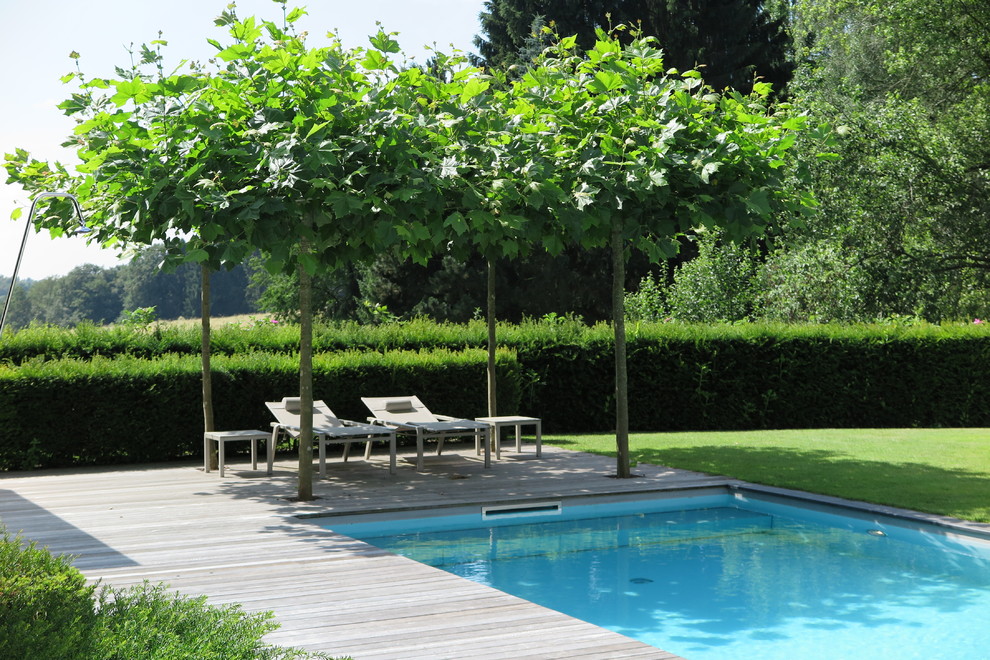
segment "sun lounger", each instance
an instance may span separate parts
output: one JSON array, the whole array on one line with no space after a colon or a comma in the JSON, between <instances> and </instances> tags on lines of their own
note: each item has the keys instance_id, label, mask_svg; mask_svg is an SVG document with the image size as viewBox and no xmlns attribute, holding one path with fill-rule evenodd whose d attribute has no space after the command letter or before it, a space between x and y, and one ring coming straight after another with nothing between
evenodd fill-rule
<instances>
[{"instance_id":1,"label":"sun lounger","mask_svg":"<svg viewBox=\"0 0 990 660\"><path fill-rule=\"evenodd\" d=\"M390 473L394 475L396 468L396 429L375 425L365 424L337 418L323 401L313 401L313 433L319 447L319 474L321 479L325 477L326 445L332 443L344 443L343 460L348 459L351 442L366 442L365 460L369 460L373 441L388 441L390 450ZM277 421L272 423L272 448L276 445L279 435L284 432L294 438L300 438L300 401L298 397L287 397L277 402L265 402ZM272 453L269 452L269 473L271 473Z\"/></svg>"},{"instance_id":2,"label":"sun lounger","mask_svg":"<svg viewBox=\"0 0 990 660\"><path fill-rule=\"evenodd\" d=\"M415 434L417 441L417 470L423 470L423 444L426 439L436 439L438 443L437 455L442 452L443 443L446 438L469 436L475 437L476 453L480 453L480 445L484 445L485 467L490 467L490 425L476 421L434 414L415 396L402 396L400 397L362 397L362 401L373 414L367 419L374 424L388 427L404 433Z\"/></svg>"}]
</instances>

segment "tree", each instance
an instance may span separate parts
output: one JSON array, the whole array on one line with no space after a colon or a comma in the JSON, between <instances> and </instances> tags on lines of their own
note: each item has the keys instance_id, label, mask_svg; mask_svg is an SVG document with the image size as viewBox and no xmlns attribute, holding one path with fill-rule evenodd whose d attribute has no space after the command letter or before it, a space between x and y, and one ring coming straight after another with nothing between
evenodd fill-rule
<instances>
[{"instance_id":1,"label":"tree","mask_svg":"<svg viewBox=\"0 0 990 660\"><path fill-rule=\"evenodd\" d=\"M79 54L72 53L78 70L63 77L63 82L78 81L79 91L58 106L68 115L75 117L78 124L72 138L62 146L75 147L82 164L74 175L65 166L34 160L21 148L5 156L8 182L17 182L31 192L72 189L89 212L87 240L109 245L132 247L163 241L167 257L162 266L168 271L185 260L216 265L230 263L245 252L242 242L229 240L221 253L199 249L187 251L181 233L195 234L203 217L217 212L217 198L197 175L204 162L187 169L168 167L177 151L188 157L188 143L180 142L181 123L175 120L181 108L205 82L196 64L190 66L190 74L165 74L161 49L168 43L160 39L141 47L139 59L133 56L130 69L117 68L120 79L86 78L79 66ZM209 316L202 316L204 429L213 430L209 366ZM50 205L51 215L36 220L39 226L49 228L54 236L65 232L72 208L63 203ZM204 268L204 293L209 290Z\"/></svg>"},{"instance_id":2,"label":"tree","mask_svg":"<svg viewBox=\"0 0 990 660\"><path fill-rule=\"evenodd\" d=\"M359 315L359 300L360 296L358 268L354 265L345 265L341 269L330 272L319 272L312 278L314 315L325 320L357 319ZM264 258L260 256L248 261L249 279L248 287L250 294L256 296L254 304L258 310L269 313L282 320L298 320L299 311L298 298L299 276L268 272L264 265Z\"/></svg>"},{"instance_id":3,"label":"tree","mask_svg":"<svg viewBox=\"0 0 990 660\"><path fill-rule=\"evenodd\" d=\"M624 308L624 269L628 250L639 249L656 259L677 252L677 238L699 227L721 228L728 240L744 241L769 231L775 210L789 215L808 213L813 203L809 195L787 185L786 158L806 120L782 108L774 113L767 105L770 85L756 84L752 96L730 91L720 95L704 85L698 71L670 74L654 39L635 38L625 47L618 39L599 30L597 43L581 57L574 37L565 37L514 84L511 115L520 131L540 136L540 150L553 165L555 187L564 191L573 203L559 208L556 218L559 235L547 235L543 242L553 249L559 236L586 246L609 245L612 256L612 301L615 344L617 476L629 477L628 432Z\"/></svg>"},{"instance_id":4,"label":"tree","mask_svg":"<svg viewBox=\"0 0 990 660\"><path fill-rule=\"evenodd\" d=\"M17 281L11 293L11 300L8 310L7 324L12 328L20 328L28 326L34 317L34 310L30 298L29 293L35 282ZM0 292L3 296L0 301L5 301L7 292L10 288L10 278L0 276Z\"/></svg>"},{"instance_id":5,"label":"tree","mask_svg":"<svg viewBox=\"0 0 990 660\"><path fill-rule=\"evenodd\" d=\"M990 7L986 3L968 0L941 2L910 0L851 2L844 0L806 0L795 3L794 24L803 63L791 87L794 102L841 129L844 136L835 147L841 160L815 163L808 157L821 212L807 227L791 230L767 264L766 310L773 317L795 319L869 320L904 314L938 321L985 315L990 303L987 293L990 205Z\"/></svg>"},{"instance_id":6,"label":"tree","mask_svg":"<svg viewBox=\"0 0 990 660\"><path fill-rule=\"evenodd\" d=\"M310 48L292 26L305 12L299 9L286 10L282 24L238 17L230 7L216 21L227 30L229 44L211 40L217 51L212 72L196 65L176 74L130 72L120 80L79 78L82 91L62 106L70 113L84 113L75 139L81 141L81 179L73 179L64 167L37 163L20 152L7 165L14 179L71 181L86 209L95 240L143 243L161 239L171 261L205 263L212 267L241 262L256 249L264 252L271 272L298 273L300 284L300 396L302 403L301 437L312 436L312 369L310 280L317 271L364 260L401 244L408 253L423 259L437 247L424 221L436 212L433 190L413 124L402 119L418 104L403 84L419 70L401 72L390 60L399 45L385 32L371 37L372 48L347 50L335 39L326 47ZM300 442L298 497L312 498L312 444ZM141 61L154 67L161 61L158 52L144 46ZM198 243L186 250L177 233L195 234ZM63 226L64 216L42 218L42 225Z\"/></svg>"},{"instance_id":7,"label":"tree","mask_svg":"<svg viewBox=\"0 0 990 660\"><path fill-rule=\"evenodd\" d=\"M116 320L121 311L120 297L115 288L115 271L109 271L92 264L86 264L75 268L62 278L61 287L66 295L65 306L67 313L63 320L63 324L77 324L85 319L97 323L108 323Z\"/></svg>"},{"instance_id":8,"label":"tree","mask_svg":"<svg viewBox=\"0 0 990 660\"><path fill-rule=\"evenodd\" d=\"M487 367L488 416L497 416L495 360L496 346L496 262L500 259L513 260L528 254L538 245L558 253L563 244L553 225L553 210L566 202L565 193L554 180L551 161L543 151L539 134L518 124L512 110L516 100L507 86L506 72L492 71L489 75L478 69L458 67L463 62L439 57L436 62L440 71L451 71L450 79L434 97L436 105L430 110L439 121L430 123L437 129L427 134L443 158L440 175L446 215L436 230L447 240L447 249L465 259L476 253L484 259L486 276L485 314L487 321L488 362ZM427 81L426 91L431 91L432 81Z\"/></svg>"},{"instance_id":9,"label":"tree","mask_svg":"<svg viewBox=\"0 0 990 660\"><path fill-rule=\"evenodd\" d=\"M717 323L743 321L753 318L757 311L754 306L754 283L756 279L756 264L755 251L751 246L722 241L717 231L703 233L692 238L697 248L697 256L678 267L668 276L669 267L663 269L659 280L652 274L642 279L636 292L625 294L625 314L638 320L668 320L698 323Z\"/></svg>"},{"instance_id":10,"label":"tree","mask_svg":"<svg viewBox=\"0 0 990 660\"><path fill-rule=\"evenodd\" d=\"M791 46L783 16L775 16L766 0L636 0L621 2L613 0L488 0L480 17L483 36L476 37L475 44L487 67L498 67L529 63L534 50L534 27L552 24L555 33L567 36L574 35L580 48L591 49L597 39L596 30L621 24L640 27L643 34L656 37L665 52L668 66L687 71L703 66L708 84L720 90L729 87L748 93L757 77L782 92L792 75Z\"/></svg>"},{"instance_id":11,"label":"tree","mask_svg":"<svg viewBox=\"0 0 990 660\"><path fill-rule=\"evenodd\" d=\"M167 255L166 247L159 245L154 245L138 251L128 264L120 267L118 279L122 288L122 300L123 308L129 310L154 306L158 317L162 319L176 319L180 317L195 318L198 314L199 310L195 300L200 287L199 276L199 268L194 264L183 264L175 266L171 272L163 272L160 267Z\"/></svg>"}]
</instances>

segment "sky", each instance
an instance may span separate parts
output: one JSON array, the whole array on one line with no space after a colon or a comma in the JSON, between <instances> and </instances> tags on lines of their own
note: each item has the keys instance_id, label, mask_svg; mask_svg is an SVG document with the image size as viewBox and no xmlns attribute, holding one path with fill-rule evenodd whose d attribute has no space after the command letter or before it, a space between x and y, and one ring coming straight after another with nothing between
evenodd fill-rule
<instances>
[{"instance_id":1,"label":"sky","mask_svg":"<svg viewBox=\"0 0 990 660\"><path fill-rule=\"evenodd\" d=\"M75 51L81 55L80 66L87 77L113 77L115 66L129 66L128 45L138 46L160 38L167 41L166 64L177 65L181 59L205 60L216 51L205 42L208 37L223 41L225 33L212 22L227 6L228 0L85 0L0 0L0 153L12 153L17 147L27 150L36 158L75 164L75 155L59 146L72 132L73 122L55 106L75 91L71 84L63 85L59 78L75 69L68 53ZM367 36L376 32L376 20L388 31L399 33L398 41L409 56L422 61L427 57L423 46L435 44L442 50L450 51L450 45L465 51L473 51L472 38L481 30L478 18L485 0L316 0L289 2L287 7L304 6L309 13L296 23L297 29L309 32L309 46L321 45L328 30L336 32L347 47L367 45ZM88 245L83 237L51 239L46 232L36 233L31 229L17 278L36 280L64 274L86 262L109 268L121 263L115 251ZM13 272L27 222L28 196L18 187L4 183L7 174L0 169L0 275L9 277ZM240 0L235 4L238 15L281 21L282 7L271 0ZM25 209L21 219L11 220L11 214L18 206Z\"/></svg>"}]
</instances>

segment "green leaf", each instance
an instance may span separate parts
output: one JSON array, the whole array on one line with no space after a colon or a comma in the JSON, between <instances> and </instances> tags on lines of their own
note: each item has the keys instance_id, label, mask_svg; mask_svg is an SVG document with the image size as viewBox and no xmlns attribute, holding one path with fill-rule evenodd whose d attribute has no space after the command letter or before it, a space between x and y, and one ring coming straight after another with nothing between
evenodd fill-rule
<instances>
[{"instance_id":1,"label":"green leaf","mask_svg":"<svg viewBox=\"0 0 990 660\"><path fill-rule=\"evenodd\" d=\"M789 130L799 130L803 128L807 122L807 117L803 116L790 117L782 123L782 128Z\"/></svg>"},{"instance_id":2,"label":"green leaf","mask_svg":"<svg viewBox=\"0 0 990 660\"><path fill-rule=\"evenodd\" d=\"M770 215L771 211L769 196L765 190L761 189L755 189L750 194L746 201L747 206L756 212L761 216L765 217Z\"/></svg>"},{"instance_id":3,"label":"green leaf","mask_svg":"<svg viewBox=\"0 0 990 660\"><path fill-rule=\"evenodd\" d=\"M380 29L376 35L369 37L370 43L379 51L386 53L400 53L401 49L398 42L389 34Z\"/></svg>"},{"instance_id":4,"label":"green leaf","mask_svg":"<svg viewBox=\"0 0 990 660\"><path fill-rule=\"evenodd\" d=\"M495 217L491 212L478 209L468 212L468 217L470 221L471 228L475 231L486 231L496 224Z\"/></svg>"},{"instance_id":5,"label":"green leaf","mask_svg":"<svg viewBox=\"0 0 990 660\"><path fill-rule=\"evenodd\" d=\"M115 88L117 92L110 100L119 107L123 105L129 101L133 101L137 106L152 98L148 90L148 86L142 81L136 78L132 80L120 81L115 84Z\"/></svg>"},{"instance_id":6,"label":"green leaf","mask_svg":"<svg viewBox=\"0 0 990 660\"><path fill-rule=\"evenodd\" d=\"M209 254L206 250L200 249L194 249L186 253L186 260L191 262L200 263L206 262L209 258Z\"/></svg>"},{"instance_id":7,"label":"green leaf","mask_svg":"<svg viewBox=\"0 0 990 660\"><path fill-rule=\"evenodd\" d=\"M587 85L588 90L594 93L602 93L621 88L622 86L622 77L614 72L608 71L598 71L593 78Z\"/></svg>"},{"instance_id":8,"label":"green leaf","mask_svg":"<svg viewBox=\"0 0 990 660\"><path fill-rule=\"evenodd\" d=\"M308 13L305 9L296 7L291 10L285 19L287 23L291 24L296 22L300 18Z\"/></svg>"},{"instance_id":9,"label":"green leaf","mask_svg":"<svg viewBox=\"0 0 990 660\"><path fill-rule=\"evenodd\" d=\"M772 85L768 83L762 82L756 82L753 86L753 93L762 98L767 98L772 91Z\"/></svg>"},{"instance_id":10,"label":"green leaf","mask_svg":"<svg viewBox=\"0 0 990 660\"><path fill-rule=\"evenodd\" d=\"M299 254L298 256L299 261L305 271L311 276L316 274L319 268L319 260L312 254L308 253Z\"/></svg>"},{"instance_id":11,"label":"green leaf","mask_svg":"<svg viewBox=\"0 0 990 660\"><path fill-rule=\"evenodd\" d=\"M369 50L362 61L362 65L369 70L381 70L386 69L389 65L389 60L380 52L376 50Z\"/></svg>"},{"instance_id":12,"label":"green leaf","mask_svg":"<svg viewBox=\"0 0 990 660\"><path fill-rule=\"evenodd\" d=\"M234 44L221 51L217 55L218 57L226 62L232 62L236 60L249 59L253 50L250 46L243 44Z\"/></svg>"},{"instance_id":13,"label":"green leaf","mask_svg":"<svg viewBox=\"0 0 990 660\"><path fill-rule=\"evenodd\" d=\"M710 183L711 176L716 173L723 163L716 161L711 161L704 165L701 172L701 178L704 183Z\"/></svg>"},{"instance_id":14,"label":"green leaf","mask_svg":"<svg viewBox=\"0 0 990 660\"><path fill-rule=\"evenodd\" d=\"M444 226L451 229L459 236L463 236L468 230L468 225L462 213L458 211L456 211L447 216L447 217L444 221Z\"/></svg>"},{"instance_id":15,"label":"green leaf","mask_svg":"<svg viewBox=\"0 0 990 660\"><path fill-rule=\"evenodd\" d=\"M462 105L484 92L489 88L490 84L488 81L475 77L469 80L464 86L461 92L459 101Z\"/></svg>"}]
</instances>

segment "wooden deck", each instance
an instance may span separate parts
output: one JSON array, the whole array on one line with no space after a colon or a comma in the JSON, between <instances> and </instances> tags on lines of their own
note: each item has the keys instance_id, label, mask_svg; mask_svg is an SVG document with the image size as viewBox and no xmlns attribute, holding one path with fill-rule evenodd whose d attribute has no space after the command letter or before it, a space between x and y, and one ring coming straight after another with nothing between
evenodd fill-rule
<instances>
[{"instance_id":1,"label":"wooden deck","mask_svg":"<svg viewBox=\"0 0 990 660\"><path fill-rule=\"evenodd\" d=\"M60 554L76 555L75 565L90 578L121 587L146 581L163 582L188 595L207 595L213 603L241 603L250 611L272 610L282 627L268 638L274 643L351 656L356 660L435 658L639 658L668 659L676 656L590 624L320 528L318 519L297 517L301 514L361 512L400 507L431 507L577 495L611 493L724 483L701 474L641 465L638 479L614 479L614 460L545 446L543 458L535 459L530 446L521 455L509 450L487 471L471 450L454 446L442 456L427 456L425 471L417 474L405 455L395 476L388 476L387 457L328 463L328 479L314 483L315 502L295 503L296 481L293 457L283 456L271 478L241 457L229 460L223 480L193 463L15 473L0 475L0 522Z\"/></svg>"}]
</instances>

